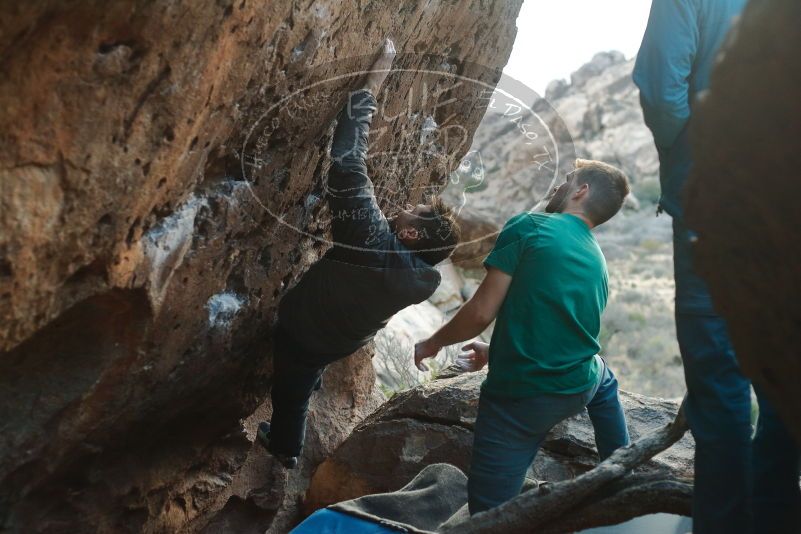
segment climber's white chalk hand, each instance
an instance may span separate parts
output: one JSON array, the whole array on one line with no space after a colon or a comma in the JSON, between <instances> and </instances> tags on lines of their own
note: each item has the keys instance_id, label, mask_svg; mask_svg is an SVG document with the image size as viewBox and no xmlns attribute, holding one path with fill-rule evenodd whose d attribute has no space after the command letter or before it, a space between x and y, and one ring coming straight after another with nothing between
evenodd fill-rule
<instances>
[{"instance_id":1,"label":"climber's white chalk hand","mask_svg":"<svg viewBox=\"0 0 801 534\"><path fill-rule=\"evenodd\" d=\"M394 43L390 38L386 38L382 44L382 49L380 54L373 66L373 70L377 70L390 69L396 55L396 51Z\"/></svg>"},{"instance_id":2,"label":"climber's white chalk hand","mask_svg":"<svg viewBox=\"0 0 801 534\"><path fill-rule=\"evenodd\" d=\"M441 347L434 346L429 340L425 340L417 343L415 346L414 362L418 370L425 372L430 369L423 363L424 359L436 356Z\"/></svg>"},{"instance_id":3,"label":"climber's white chalk hand","mask_svg":"<svg viewBox=\"0 0 801 534\"><path fill-rule=\"evenodd\" d=\"M389 73L391 69L396 53L395 45L391 39L387 38L382 43L380 52L378 57L368 71L365 84L365 88L369 90L375 95L378 91Z\"/></svg>"},{"instance_id":4,"label":"climber's white chalk hand","mask_svg":"<svg viewBox=\"0 0 801 534\"><path fill-rule=\"evenodd\" d=\"M386 55L391 55L390 62L393 60L396 54L396 51L394 43L390 38L385 38L383 45L383 53Z\"/></svg>"}]
</instances>

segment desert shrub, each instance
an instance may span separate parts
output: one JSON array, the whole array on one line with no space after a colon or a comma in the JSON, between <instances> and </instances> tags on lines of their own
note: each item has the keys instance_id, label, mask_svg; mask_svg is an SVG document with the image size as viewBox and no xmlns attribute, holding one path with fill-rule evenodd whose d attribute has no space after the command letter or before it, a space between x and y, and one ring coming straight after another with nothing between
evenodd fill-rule
<instances>
[{"instance_id":1,"label":"desert shrub","mask_svg":"<svg viewBox=\"0 0 801 534\"><path fill-rule=\"evenodd\" d=\"M628 317L631 322L642 327L643 327L647 324L647 320L644 314L640 312L631 312Z\"/></svg>"},{"instance_id":2,"label":"desert shrub","mask_svg":"<svg viewBox=\"0 0 801 534\"><path fill-rule=\"evenodd\" d=\"M617 296L617 300L627 304L637 304L647 300L647 296L643 294L642 290L637 290L635 285L630 288L620 292Z\"/></svg>"},{"instance_id":3,"label":"desert shrub","mask_svg":"<svg viewBox=\"0 0 801 534\"><path fill-rule=\"evenodd\" d=\"M610 282L610 294L608 306L602 318L600 340L602 347L602 353L615 371L622 388L651 396L680 397L685 391L682 366L676 339L673 311L673 288L670 241L662 239L659 247L649 247L650 251L640 248L638 254L609 262ZM646 219L646 224L666 226L669 221ZM655 235L654 231L647 228L635 229L647 235Z\"/></svg>"},{"instance_id":4,"label":"desert shrub","mask_svg":"<svg viewBox=\"0 0 801 534\"><path fill-rule=\"evenodd\" d=\"M653 253L659 251L663 247L664 243L654 239L648 238L641 240L639 246L647 253Z\"/></svg>"},{"instance_id":5,"label":"desert shrub","mask_svg":"<svg viewBox=\"0 0 801 534\"><path fill-rule=\"evenodd\" d=\"M376 355L372 358L378 379L379 386L388 398L396 392L412 387L420 382L415 368L411 364L413 352L413 347L408 344L403 337L393 331L385 330L375 337L375 347Z\"/></svg>"},{"instance_id":6,"label":"desert shrub","mask_svg":"<svg viewBox=\"0 0 801 534\"><path fill-rule=\"evenodd\" d=\"M379 388L388 399L395 394L406 390L436 378L439 373L454 362L459 352L459 345L446 347L434 358L428 359L425 363L429 368L429 372L419 372L413 364L414 345L405 337L391 330L382 330L375 338L375 348L376 354L373 360Z\"/></svg>"},{"instance_id":7,"label":"desert shrub","mask_svg":"<svg viewBox=\"0 0 801 534\"><path fill-rule=\"evenodd\" d=\"M636 196L641 202L653 205L657 204L660 198L661 192L661 188L658 177L650 176L640 180L633 185L633 189Z\"/></svg>"}]
</instances>

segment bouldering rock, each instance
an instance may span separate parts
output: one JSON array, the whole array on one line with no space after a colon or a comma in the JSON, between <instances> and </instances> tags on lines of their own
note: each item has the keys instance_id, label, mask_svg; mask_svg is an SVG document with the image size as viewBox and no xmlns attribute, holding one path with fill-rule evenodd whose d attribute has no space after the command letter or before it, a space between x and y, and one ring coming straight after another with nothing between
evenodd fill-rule
<instances>
[{"instance_id":1,"label":"bouldering rock","mask_svg":"<svg viewBox=\"0 0 801 534\"><path fill-rule=\"evenodd\" d=\"M558 98L562 96L567 90L569 86L568 82L563 79L558 79L552 81L547 85L545 94L545 98L550 101Z\"/></svg>"},{"instance_id":2,"label":"bouldering rock","mask_svg":"<svg viewBox=\"0 0 801 534\"><path fill-rule=\"evenodd\" d=\"M283 493L272 486L242 424L264 400L270 384L270 328L280 297L327 248L324 185L331 122L384 36L392 36L401 53L396 61L406 72L388 78L369 167L384 209L420 200L426 188L439 188L447 177L435 158L403 159L448 120L457 120L468 140L486 108L478 87L453 83L453 73L494 85L510 51L520 2L409 4L244 0L215 2L118 0L64 5L45 2L4 3L0 12L0 343L0 527L20 531L173 532L217 525L212 531L236 530L237 518L258 517L258 529L280 520L275 513L303 485L300 479ZM345 361L316 401L312 440L301 474L344 438L352 425L375 405L371 395L351 392L375 380L364 355ZM436 145L441 155L459 159L464 148ZM423 88L437 92L440 98L418 99ZM358 386L344 377L359 376Z\"/></svg>"},{"instance_id":3,"label":"bouldering rock","mask_svg":"<svg viewBox=\"0 0 801 534\"><path fill-rule=\"evenodd\" d=\"M249 532L262 533L269 527L269 532L280 533L290 530L299 514L298 495L306 491L313 468L332 453L345 436L369 413L375 410L385 400L372 388L375 378L371 362L372 352L366 348L349 357L328 367L323 377L323 388L313 394L310 406L306 444L298 470L287 471L277 466L260 446L251 446L259 421L270 420L271 408L269 401L263 403L244 421L238 454L244 457L239 468L230 474L230 480L213 495L213 502L207 507L216 511L209 520L208 514L202 514L188 524L188 530L200 530L208 534ZM346 406L355 406L350 411Z\"/></svg>"},{"instance_id":4,"label":"bouldering rock","mask_svg":"<svg viewBox=\"0 0 801 534\"><path fill-rule=\"evenodd\" d=\"M457 219L462 232L462 241L451 256L451 261L459 267L468 269L481 267L484 259L492 249L501 228L494 220L479 212L469 208L463 208L459 213Z\"/></svg>"},{"instance_id":5,"label":"bouldering rock","mask_svg":"<svg viewBox=\"0 0 801 534\"><path fill-rule=\"evenodd\" d=\"M801 339L801 315L799 281L801 269L801 248L798 243L801 213L796 204L801 185L798 179L801 160L801 57L797 52L801 39L795 23L801 19L801 4L792 0L750 1L723 51L721 59L712 75L710 89L693 109L691 140L695 163L686 188L685 202L688 220L700 236L696 246L700 273L708 282L716 308L726 318L740 364L745 374L763 387L801 444L801 354L798 349Z\"/></svg>"},{"instance_id":6,"label":"bouldering rock","mask_svg":"<svg viewBox=\"0 0 801 534\"><path fill-rule=\"evenodd\" d=\"M480 385L486 375L484 371L442 380L438 380L397 395L361 423L336 451L318 467L312 479L305 505L307 512L334 503L363 495L397 490L409 481L427 464L445 462L468 471ZM545 442L529 474L532 479L552 482L574 477L594 467L598 461L592 428L588 416L584 413L561 423L554 428ZM634 440L672 421L678 410L678 402L622 392L621 396L631 435ZM675 445L657 456L637 472L643 474L662 474L669 478L692 479L693 443L689 433Z\"/></svg>"}]
</instances>

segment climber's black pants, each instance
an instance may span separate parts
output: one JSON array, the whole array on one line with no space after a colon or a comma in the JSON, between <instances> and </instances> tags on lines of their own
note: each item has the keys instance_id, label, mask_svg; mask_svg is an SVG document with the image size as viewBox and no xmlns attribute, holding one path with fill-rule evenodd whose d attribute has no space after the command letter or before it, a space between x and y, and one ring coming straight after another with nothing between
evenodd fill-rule
<instances>
[{"instance_id":1,"label":"climber's black pants","mask_svg":"<svg viewBox=\"0 0 801 534\"><path fill-rule=\"evenodd\" d=\"M271 421L270 450L274 453L292 456L299 456L304 441L309 401L313 392L320 388L323 371L328 364L343 358L350 354L317 354L306 351L278 325L274 334L274 370L271 394L273 413Z\"/></svg>"}]
</instances>

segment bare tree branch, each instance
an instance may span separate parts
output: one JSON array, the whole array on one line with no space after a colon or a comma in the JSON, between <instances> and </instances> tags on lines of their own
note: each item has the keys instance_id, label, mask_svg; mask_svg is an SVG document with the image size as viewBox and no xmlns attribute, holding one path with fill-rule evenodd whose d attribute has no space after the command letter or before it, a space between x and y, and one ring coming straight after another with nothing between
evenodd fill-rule
<instances>
[{"instance_id":1,"label":"bare tree branch","mask_svg":"<svg viewBox=\"0 0 801 534\"><path fill-rule=\"evenodd\" d=\"M526 492L496 508L475 515L463 521L448 526L443 532L457 532L463 534L504 532L509 534L524 533L556 523L566 512L579 506L608 485L623 478L630 471L671 446L682 437L688 428L682 406L674 421L662 428L644 437L627 447L618 450L592 470L573 479L551 484L542 484L536 489ZM655 484L641 486L640 491L651 492L669 488ZM632 498L636 493L633 489L629 494L624 491L615 497L621 499ZM674 491L680 488L670 486ZM637 516L644 513L638 510Z\"/></svg>"},{"instance_id":2,"label":"bare tree branch","mask_svg":"<svg viewBox=\"0 0 801 534\"><path fill-rule=\"evenodd\" d=\"M578 531L596 527L618 524L640 516L655 513L672 513L678 515L691 516L692 484L675 480L665 479L641 483L637 482L607 498L599 500L573 510L538 530L541 534L553 534Z\"/></svg>"}]
</instances>

